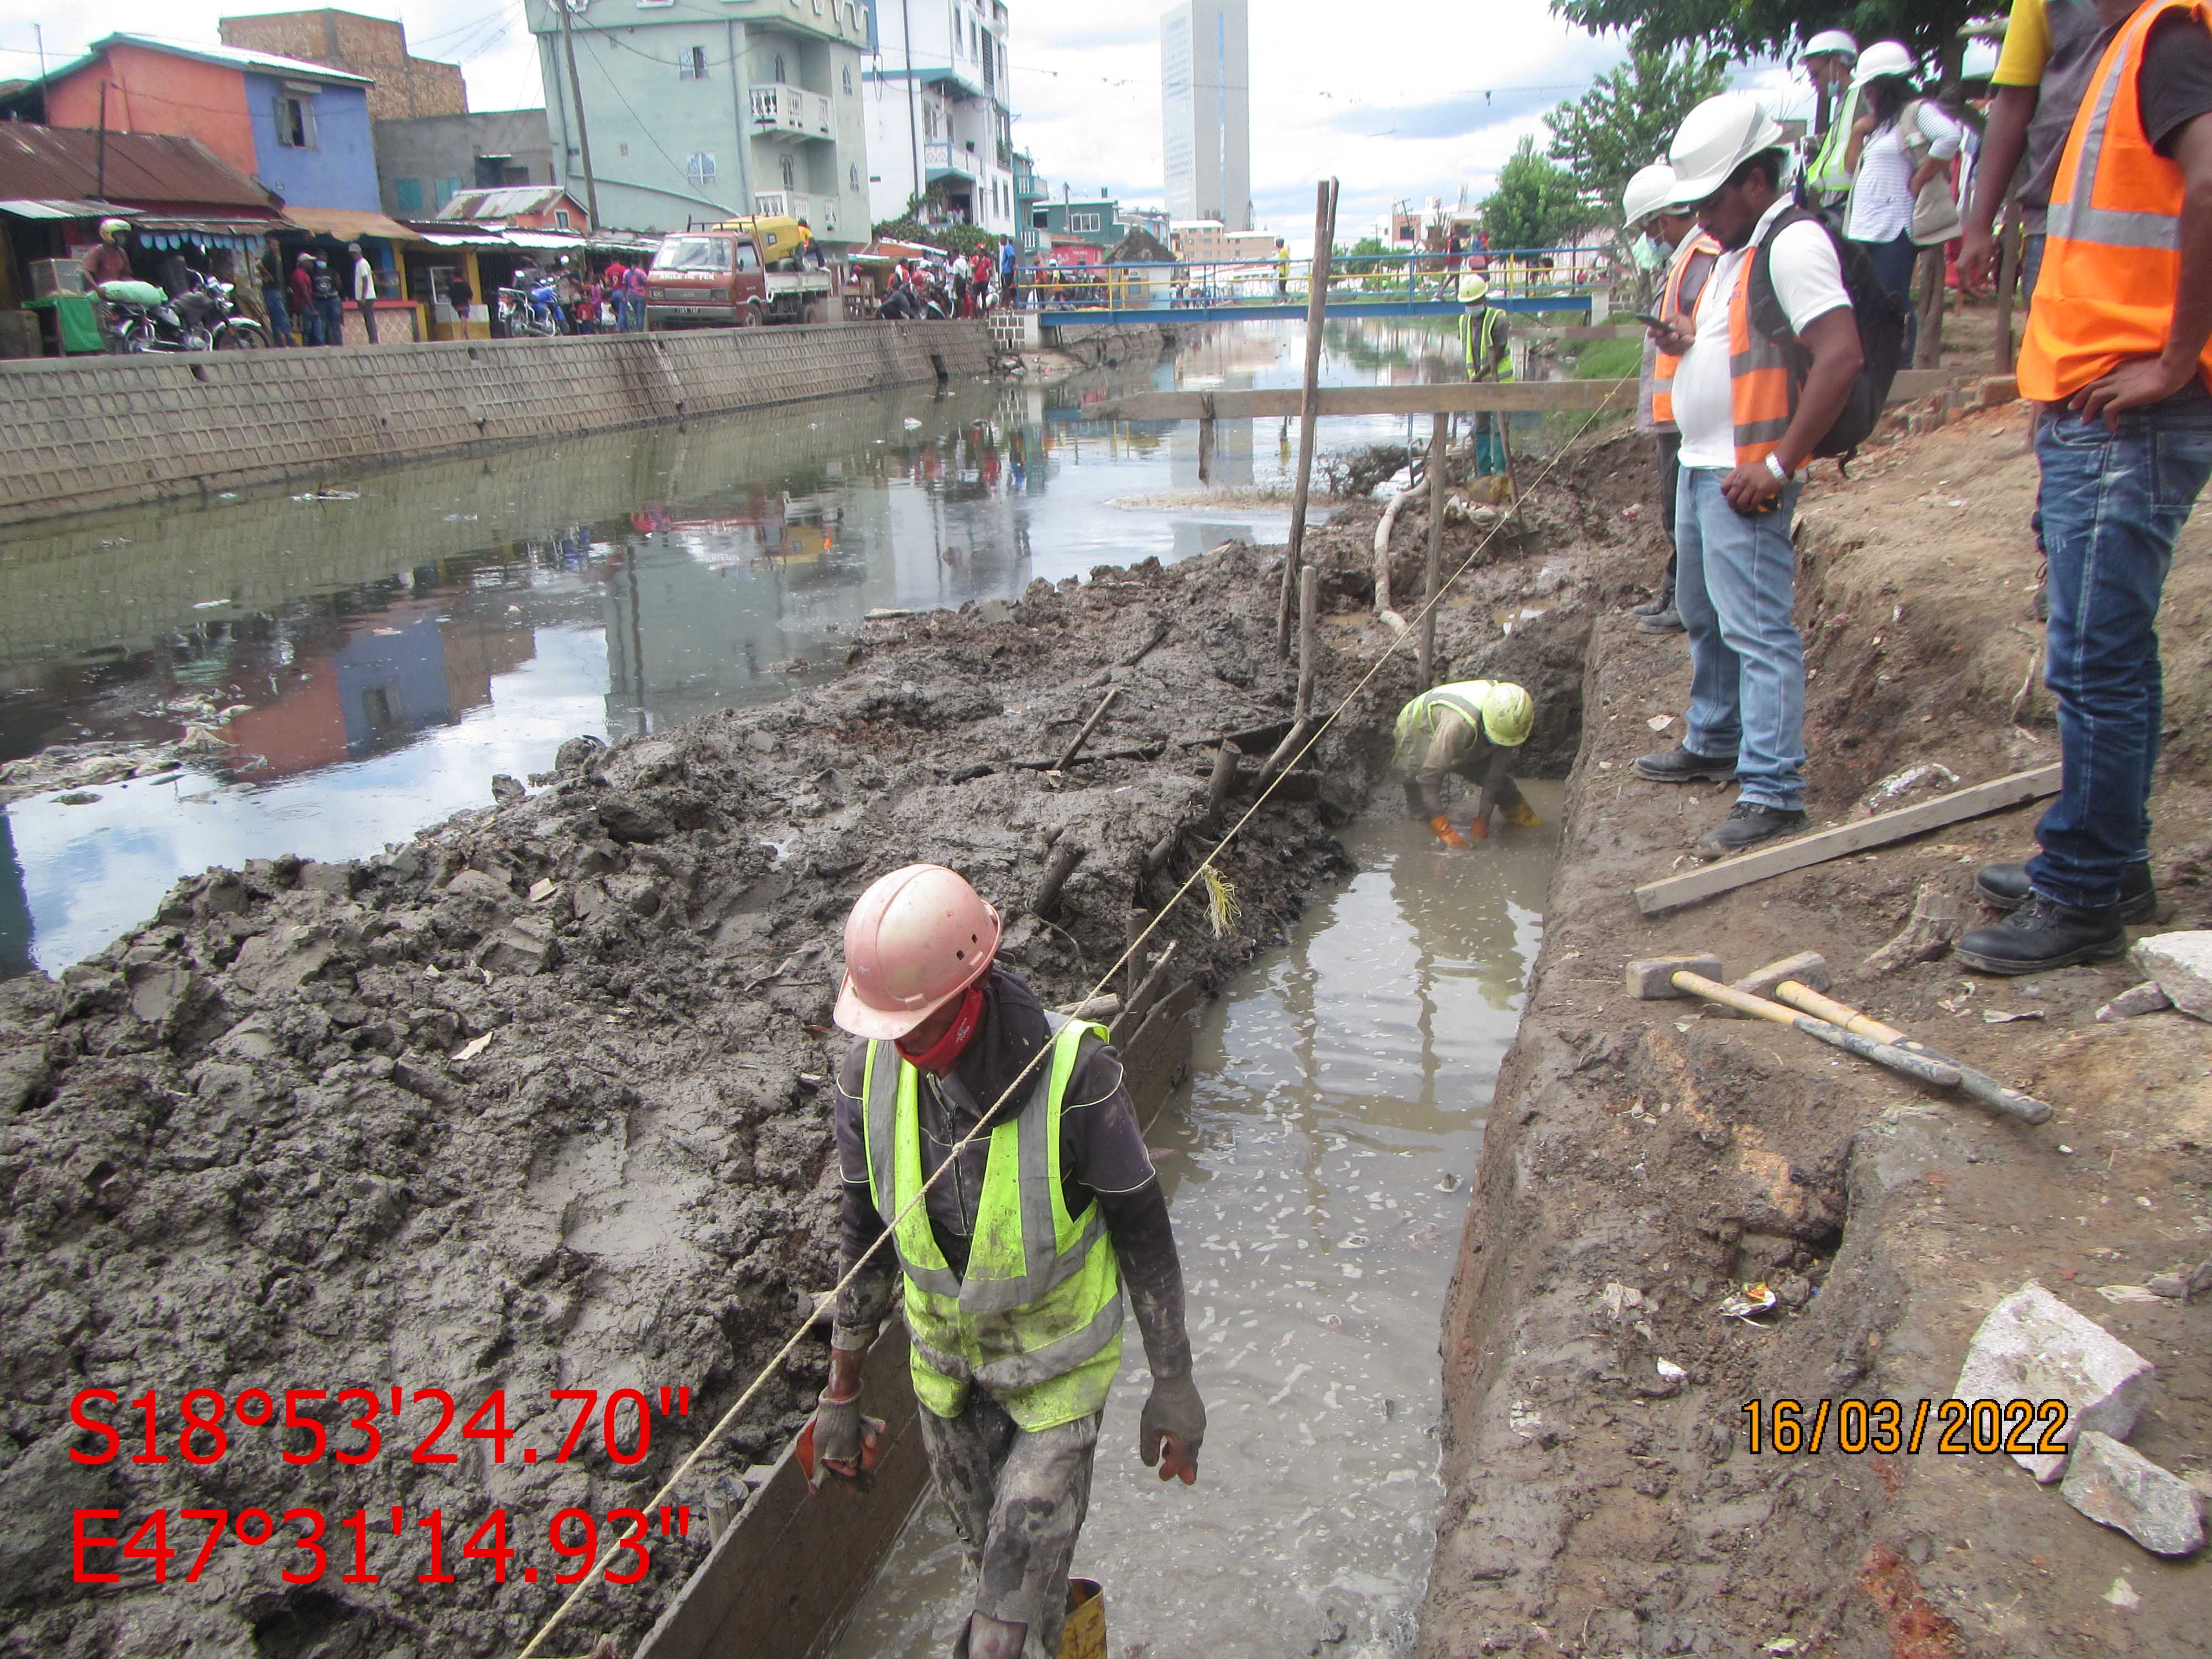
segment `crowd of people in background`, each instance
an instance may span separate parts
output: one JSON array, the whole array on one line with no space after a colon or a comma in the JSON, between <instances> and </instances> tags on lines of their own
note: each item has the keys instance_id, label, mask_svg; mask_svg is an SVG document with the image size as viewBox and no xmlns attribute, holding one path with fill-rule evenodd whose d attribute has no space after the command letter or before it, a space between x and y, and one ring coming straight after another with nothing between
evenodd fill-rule
<instances>
[{"instance_id":1,"label":"crowd of people in background","mask_svg":"<svg viewBox=\"0 0 2212 1659\"><path fill-rule=\"evenodd\" d=\"M1630 181L1623 214L1659 253L1639 424L1656 435L1674 556L1646 625L1686 630L1692 676L1684 741L1638 759L1637 774L1653 782L1734 781L1735 810L1697 843L1702 858L1735 853L1804 826L1806 664L1794 612L1793 512L1811 459L1846 453L1872 431L1898 367L1913 350L1913 271L1956 238L1958 282L1971 289L1988 281L1997 213L2016 183L2027 233L2014 273L2028 313L2017 365L2020 394L2033 406L2039 500L2027 526L2045 562L2044 680L2057 701L2063 780L2027 861L1984 866L1977 893L2002 919L1959 939L1956 957L1978 972L2018 975L2124 955L2128 925L2153 913L2149 803L2163 721L2157 615L2176 540L2212 472L2212 222L2197 207L2212 195L2212 15L2199 0L2014 0L1971 210L1962 214L1952 182L1966 128L1919 88L1910 49L1823 31L1804 53L1829 118L1800 163L1767 108L1749 93L1724 93L1691 112L1662 158Z\"/></svg>"},{"instance_id":2,"label":"crowd of people in background","mask_svg":"<svg viewBox=\"0 0 2212 1659\"><path fill-rule=\"evenodd\" d=\"M1011 239L1001 237L994 246L975 248L968 252L928 253L916 258L895 259L884 279L878 314L888 320L975 317L1019 305L1019 252Z\"/></svg>"}]
</instances>

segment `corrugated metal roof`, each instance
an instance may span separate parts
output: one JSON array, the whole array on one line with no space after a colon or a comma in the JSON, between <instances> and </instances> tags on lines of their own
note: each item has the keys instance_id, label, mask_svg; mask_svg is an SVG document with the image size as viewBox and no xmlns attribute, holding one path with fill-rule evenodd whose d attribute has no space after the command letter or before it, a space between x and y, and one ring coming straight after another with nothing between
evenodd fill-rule
<instances>
[{"instance_id":1,"label":"corrugated metal roof","mask_svg":"<svg viewBox=\"0 0 2212 1659\"><path fill-rule=\"evenodd\" d=\"M127 215L131 210L119 210L106 203L70 198L52 199L0 199L0 212L21 218L40 220L68 220Z\"/></svg>"},{"instance_id":2,"label":"corrugated metal roof","mask_svg":"<svg viewBox=\"0 0 2212 1659\"><path fill-rule=\"evenodd\" d=\"M465 190L457 192L436 216L442 220L487 221L547 212L557 206L567 194L559 185L537 185Z\"/></svg>"},{"instance_id":3,"label":"corrugated metal roof","mask_svg":"<svg viewBox=\"0 0 2212 1659\"><path fill-rule=\"evenodd\" d=\"M0 122L0 198L30 201L85 198L112 203L169 207L189 205L246 209L272 215L282 206L280 199L261 185L228 165L198 141L182 136L108 131L103 168L100 133L88 130L50 127L29 123Z\"/></svg>"}]
</instances>

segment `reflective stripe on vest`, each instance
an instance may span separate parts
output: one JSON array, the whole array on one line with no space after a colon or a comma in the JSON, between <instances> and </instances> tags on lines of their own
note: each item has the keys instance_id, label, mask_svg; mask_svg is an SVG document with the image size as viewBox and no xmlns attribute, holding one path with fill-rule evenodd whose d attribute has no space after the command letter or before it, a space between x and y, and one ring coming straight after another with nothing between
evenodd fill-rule
<instances>
[{"instance_id":1,"label":"reflective stripe on vest","mask_svg":"<svg viewBox=\"0 0 2212 1659\"><path fill-rule=\"evenodd\" d=\"M1504 314L1495 307L1484 307L1479 350L1472 314L1462 312L1459 328L1468 378L1477 379L1491 362L1495 351L1493 331ZM1493 379L1500 383L1513 379L1510 359L1499 363Z\"/></svg>"},{"instance_id":2,"label":"reflective stripe on vest","mask_svg":"<svg viewBox=\"0 0 2212 1659\"><path fill-rule=\"evenodd\" d=\"M2212 29L2212 6L2204 0L2154 0L2121 27L2091 76L2059 166L2047 214L2045 257L2018 363L2021 395L2041 403L2067 398L2130 357L2157 355L2171 334L2180 275L2179 228L2185 185L2180 166L2155 152L2142 124L2139 82L2148 33L2171 14L2180 13ZM2200 377L2212 386L2212 343L2208 343L2198 362Z\"/></svg>"},{"instance_id":3,"label":"reflective stripe on vest","mask_svg":"<svg viewBox=\"0 0 2212 1659\"><path fill-rule=\"evenodd\" d=\"M1820 196L1848 195L1853 180L1844 166L1850 134L1856 118L1859 88L1850 86L1844 92L1807 175L1807 186Z\"/></svg>"},{"instance_id":4,"label":"reflective stripe on vest","mask_svg":"<svg viewBox=\"0 0 2212 1659\"><path fill-rule=\"evenodd\" d=\"M1401 745L1411 731L1418 727L1433 732L1438 711L1446 708L1456 713L1487 739L1480 710L1480 700L1496 683L1482 680L1451 684L1426 691L1403 706L1395 725L1395 738Z\"/></svg>"},{"instance_id":5,"label":"reflective stripe on vest","mask_svg":"<svg viewBox=\"0 0 2212 1659\"><path fill-rule=\"evenodd\" d=\"M1670 319L1681 319L1688 331L1694 331L1696 305L1723 250L1717 240L1701 230L1692 233L1670 264L1656 314ZM1655 357L1653 371L1654 387L1650 414L1651 420L1671 426L1674 422L1671 386L1679 370L1680 356L1662 352Z\"/></svg>"},{"instance_id":6,"label":"reflective stripe on vest","mask_svg":"<svg viewBox=\"0 0 2212 1659\"><path fill-rule=\"evenodd\" d=\"M1734 442L1738 465L1756 465L1773 453L1786 433L1796 411L1799 389L1781 344L1767 337L1751 322L1749 301L1750 275L1757 257L1756 244L1737 264L1733 289L1728 297L1729 310L1729 341Z\"/></svg>"},{"instance_id":7,"label":"reflective stripe on vest","mask_svg":"<svg viewBox=\"0 0 2212 1659\"><path fill-rule=\"evenodd\" d=\"M1104 1028L1048 1013L1053 1047L1018 1115L992 1128L966 1275L954 1274L939 1248L924 1202L918 1073L888 1042L872 1042L866 1055L863 1115L872 1199L889 1224L906 1284L904 1301L917 1396L940 1417L958 1415L972 1383L982 1383L1024 1427L1036 1431L1100 1410L1120 1359L1122 1313L1117 1259L1096 1202L1078 1218L1066 1213L1060 1144L1062 1106L1084 1036Z\"/></svg>"}]
</instances>

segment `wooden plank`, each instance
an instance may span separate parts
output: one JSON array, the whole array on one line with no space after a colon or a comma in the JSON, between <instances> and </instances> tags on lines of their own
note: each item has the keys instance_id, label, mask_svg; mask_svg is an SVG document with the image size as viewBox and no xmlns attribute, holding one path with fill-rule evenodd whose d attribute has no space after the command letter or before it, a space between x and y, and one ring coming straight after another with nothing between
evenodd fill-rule
<instances>
[{"instance_id":1,"label":"wooden plank","mask_svg":"<svg viewBox=\"0 0 2212 1659\"><path fill-rule=\"evenodd\" d=\"M1318 412L1321 416L1363 416L1487 411L1511 413L1585 411L1608 405L1633 410L1639 384L1633 380L1587 380L1555 381L1434 383L1425 385L1321 387ZM1102 404L1088 419L1146 421L1200 418L1209 401L1215 418L1291 418L1301 413L1301 392L1296 388L1193 392L1159 392L1133 394ZM1946 371L1907 370L1899 373L1890 394L1893 404L1923 399L1959 384L1960 375Z\"/></svg>"},{"instance_id":2,"label":"wooden plank","mask_svg":"<svg viewBox=\"0 0 2212 1659\"><path fill-rule=\"evenodd\" d=\"M2061 767L2054 764L1986 781L1918 804L1765 847L1689 872L1636 888L1635 897L1640 912L1656 915L1764 879L1874 847L1892 843L1925 831L2055 794L2060 789Z\"/></svg>"},{"instance_id":3,"label":"wooden plank","mask_svg":"<svg viewBox=\"0 0 2212 1659\"><path fill-rule=\"evenodd\" d=\"M787 1447L769 1480L756 1492L636 1651L636 1659L806 1659L825 1636L841 1626L928 1484L902 1324L894 1318L872 1348L863 1372L863 1411L886 1421L890 1442L866 1492L832 1478L819 1492L809 1493L793 1447Z\"/></svg>"}]
</instances>

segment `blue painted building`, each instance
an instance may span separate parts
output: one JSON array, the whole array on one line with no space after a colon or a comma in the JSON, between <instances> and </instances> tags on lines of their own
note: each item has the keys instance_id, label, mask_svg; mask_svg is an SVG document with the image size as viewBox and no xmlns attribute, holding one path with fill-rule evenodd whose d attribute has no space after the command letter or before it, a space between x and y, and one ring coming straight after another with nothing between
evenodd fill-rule
<instances>
[{"instance_id":1,"label":"blue painted building","mask_svg":"<svg viewBox=\"0 0 2212 1659\"><path fill-rule=\"evenodd\" d=\"M323 82L311 95L312 113L302 118L300 76L249 71L244 74L259 178L292 206L375 211L380 207L372 125L368 110L368 82Z\"/></svg>"}]
</instances>

